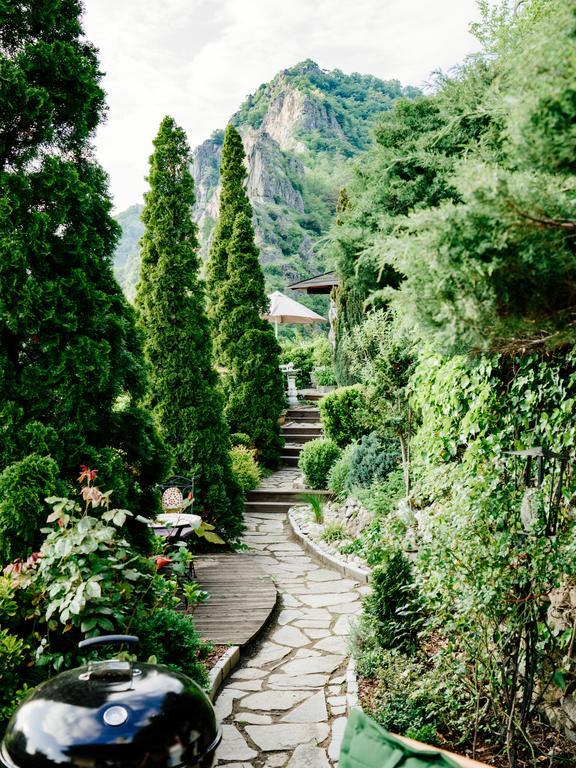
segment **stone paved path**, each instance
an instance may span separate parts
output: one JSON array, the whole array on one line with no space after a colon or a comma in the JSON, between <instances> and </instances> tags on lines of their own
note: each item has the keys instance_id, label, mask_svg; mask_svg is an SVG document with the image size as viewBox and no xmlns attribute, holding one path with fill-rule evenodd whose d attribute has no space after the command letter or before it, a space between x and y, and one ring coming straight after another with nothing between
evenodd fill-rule
<instances>
[{"instance_id":1,"label":"stone paved path","mask_svg":"<svg viewBox=\"0 0 576 768\"><path fill-rule=\"evenodd\" d=\"M313 561L290 536L286 516L275 513L251 513L246 515L247 531L244 539L261 566L274 576L279 592L280 612L251 657L245 658L228 679L216 702L217 713L223 722L223 740L217 754L217 765L229 768L325 768L336 764L340 741L346 720L345 670L347 662L347 638L350 622L360 609L360 599L368 589Z\"/></svg>"}]
</instances>

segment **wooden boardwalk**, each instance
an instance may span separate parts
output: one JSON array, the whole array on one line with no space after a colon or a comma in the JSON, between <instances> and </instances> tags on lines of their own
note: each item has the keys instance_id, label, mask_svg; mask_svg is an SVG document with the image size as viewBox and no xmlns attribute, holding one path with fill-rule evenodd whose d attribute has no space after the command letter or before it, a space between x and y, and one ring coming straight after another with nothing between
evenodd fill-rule
<instances>
[{"instance_id":1,"label":"wooden boardwalk","mask_svg":"<svg viewBox=\"0 0 576 768\"><path fill-rule=\"evenodd\" d=\"M277 597L276 588L271 578L261 568L248 553L225 553L210 555L200 555L195 564L197 581L202 589L206 590L210 596L207 602L196 607L193 614L195 626L200 635L216 644L229 644L243 646L250 642L264 625L275 606Z\"/></svg>"}]
</instances>

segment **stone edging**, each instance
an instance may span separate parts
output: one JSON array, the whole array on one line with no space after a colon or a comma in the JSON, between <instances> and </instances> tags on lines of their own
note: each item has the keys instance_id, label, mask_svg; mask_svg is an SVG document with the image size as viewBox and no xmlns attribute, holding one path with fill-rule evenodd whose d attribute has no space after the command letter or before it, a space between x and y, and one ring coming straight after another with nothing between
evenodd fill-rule
<instances>
[{"instance_id":1,"label":"stone edging","mask_svg":"<svg viewBox=\"0 0 576 768\"><path fill-rule=\"evenodd\" d=\"M212 702L215 698L224 681L237 665L240 659L240 646L235 645L228 648L228 649L209 672L209 682L208 695Z\"/></svg>"},{"instance_id":2,"label":"stone edging","mask_svg":"<svg viewBox=\"0 0 576 768\"><path fill-rule=\"evenodd\" d=\"M346 702L348 715L353 707L359 707L358 686L356 671L356 663L352 656L349 660L346 670Z\"/></svg>"},{"instance_id":3,"label":"stone edging","mask_svg":"<svg viewBox=\"0 0 576 768\"><path fill-rule=\"evenodd\" d=\"M370 579L370 571L352 566L342 561L321 549L308 538L300 529L292 513L292 507L288 512L288 519L292 533L304 549L311 553L322 562L337 571L350 578L365 584L369 583Z\"/></svg>"}]
</instances>

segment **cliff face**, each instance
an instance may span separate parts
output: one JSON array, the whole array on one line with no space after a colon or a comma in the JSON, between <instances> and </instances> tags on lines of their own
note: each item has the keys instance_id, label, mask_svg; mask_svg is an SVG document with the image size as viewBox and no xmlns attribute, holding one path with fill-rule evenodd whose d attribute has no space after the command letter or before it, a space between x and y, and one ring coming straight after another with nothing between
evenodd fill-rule
<instances>
[{"instance_id":1,"label":"cliff face","mask_svg":"<svg viewBox=\"0 0 576 768\"><path fill-rule=\"evenodd\" d=\"M370 144L372 127L379 113L389 108L395 98L416 95L415 89L403 89L397 81L382 81L370 76L323 71L313 62L307 61L280 73L269 83L263 85L243 103L231 120L242 135L246 152L248 173L247 190L254 209L254 223L263 266L270 289L283 288L286 283L328 268L315 245L332 222L340 188L346 185L351 169L351 159ZM196 187L195 218L199 225L202 257L206 258L218 212L219 190L219 168L224 131L218 131L194 150L193 171ZM133 294L137 245L128 241L136 228L132 219L137 206L122 214L124 235L119 249L123 262L132 268L124 275L122 265L117 259L117 274L129 297Z\"/></svg>"}]
</instances>

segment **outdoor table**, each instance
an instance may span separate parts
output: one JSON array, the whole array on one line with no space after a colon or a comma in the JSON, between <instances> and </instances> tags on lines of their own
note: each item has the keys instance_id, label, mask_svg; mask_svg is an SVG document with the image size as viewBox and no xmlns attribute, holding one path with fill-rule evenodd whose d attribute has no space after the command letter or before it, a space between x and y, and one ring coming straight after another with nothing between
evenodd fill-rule
<instances>
[{"instance_id":1,"label":"outdoor table","mask_svg":"<svg viewBox=\"0 0 576 768\"><path fill-rule=\"evenodd\" d=\"M175 545L179 542L185 542L195 530L199 528L202 521L199 515L175 512L173 513L163 513L157 516L155 520L150 522L149 525L155 534L166 539L167 546L171 546ZM190 564L190 574L195 576L195 570L193 560Z\"/></svg>"}]
</instances>

